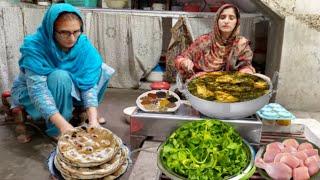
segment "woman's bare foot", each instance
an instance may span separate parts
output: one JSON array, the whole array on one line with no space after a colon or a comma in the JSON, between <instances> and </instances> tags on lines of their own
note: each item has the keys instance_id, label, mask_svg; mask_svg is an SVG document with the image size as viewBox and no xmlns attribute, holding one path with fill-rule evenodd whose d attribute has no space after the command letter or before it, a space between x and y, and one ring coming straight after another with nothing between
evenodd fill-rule
<instances>
[{"instance_id":1,"label":"woman's bare foot","mask_svg":"<svg viewBox=\"0 0 320 180\"><path fill-rule=\"evenodd\" d=\"M26 134L20 134L17 138L18 142L21 143L27 143L31 141L31 136Z\"/></svg>"},{"instance_id":2,"label":"woman's bare foot","mask_svg":"<svg viewBox=\"0 0 320 180\"><path fill-rule=\"evenodd\" d=\"M101 124L105 124L106 122L106 121L103 117L99 117L101 118L98 118L98 122Z\"/></svg>"},{"instance_id":3,"label":"woman's bare foot","mask_svg":"<svg viewBox=\"0 0 320 180\"><path fill-rule=\"evenodd\" d=\"M59 179L55 176L54 175L50 175L49 178L51 180L57 180Z\"/></svg>"}]
</instances>

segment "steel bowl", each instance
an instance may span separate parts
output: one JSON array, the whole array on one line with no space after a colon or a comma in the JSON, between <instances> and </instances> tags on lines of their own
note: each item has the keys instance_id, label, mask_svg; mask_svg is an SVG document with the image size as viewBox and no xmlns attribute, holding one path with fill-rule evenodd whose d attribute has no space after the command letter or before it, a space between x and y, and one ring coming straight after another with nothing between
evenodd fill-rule
<instances>
[{"instance_id":1,"label":"steel bowl","mask_svg":"<svg viewBox=\"0 0 320 180\"><path fill-rule=\"evenodd\" d=\"M255 171L256 167L255 169L254 162L255 152L254 150L247 141L243 139L244 144L243 144L245 148L247 153L247 157L249 158L249 161L247 165L240 174L230 177L229 180L236 180L243 179L247 179L252 176ZM161 152L165 143L164 141L159 147L157 151L157 165L160 170L168 177L173 180L185 180L188 178L183 177L180 175L168 169L163 163L161 159Z\"/></svg>"},{"instance_id":2,"label":"steel bowl","mask_svg":"<svg viewBox=\"0 0 320 180\"><path fill-rule=\"evenodd\" d=\"M269 77L261 74L253 74L265 80L269 85L269 92L264 95L252 100L240 102L229 103L225 103L205 100L191 94L188 89L188 83L194 78L198 77L197 75L188 80L184 85L178 73L176 79L178 88L184 95L190 103L194 109L209 117L221 119L237 119L247 117L256 113L256 111L260 109L269 102L273 92L273 87Z\"/></svg>"}]
</instances>

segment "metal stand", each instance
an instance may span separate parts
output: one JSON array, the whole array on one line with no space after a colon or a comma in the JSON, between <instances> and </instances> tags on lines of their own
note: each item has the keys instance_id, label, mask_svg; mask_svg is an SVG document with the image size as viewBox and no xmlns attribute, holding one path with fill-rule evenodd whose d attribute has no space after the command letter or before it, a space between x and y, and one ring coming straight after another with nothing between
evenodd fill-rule
<instances>
[{"instance_id":1,"label":"metal stand","mask_svg":"<svg viewBox=\"0 0 320 180\"><path fill-rule=\"evenodd\" d=\"M173 113L162 114L160 113L147 113L142 111L138 109L133 113L130 119L130 131L131 139L139 138L143 137L147 138L148 137L156 138L158 140L164 140L178 127L183 123L197 120L212 119L204 116L197 111L193 109L190 105L183 103L177 111ZM234 127L244 139L246 139L249 143L253 145L257 145L260 143L262 128L262 122L254 116L251 117L237 120L220 120L227 123Z\"/></svg>"}]
</instances>

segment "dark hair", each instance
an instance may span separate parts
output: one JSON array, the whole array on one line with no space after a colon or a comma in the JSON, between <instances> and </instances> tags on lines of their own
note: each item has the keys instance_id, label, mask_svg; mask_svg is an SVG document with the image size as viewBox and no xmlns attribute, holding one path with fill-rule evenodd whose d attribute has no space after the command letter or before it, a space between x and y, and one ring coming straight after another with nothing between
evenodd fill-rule
<instances>
[{"instance_id":1,"label":"dark hair","mask_svg":"<svg viewBox=\"0 0 320 180\"><path fill-rule=\"evenodd\" d=\"M71 12L63 12L61 13L60 13L55 21L54 26L55 28L56 26L56 22L59 20L65 21L70 20L78 20L80 23L81 27L81 31L83 31L83 22L80 16L75 13Z\"/></svg>"},{"instance_id":2,"label":"dark hair","mask_svg":"<svg viewBox=\"0 0 320 180\"><path fill-rule=\"evenodd\" d=\"M232 7L236 15L237 19L241 18L240 17L240 13L238 8L232 6L231 9Z\"/></svg>"},{"instance_id":3,"label":"dark hair","mask_svg":"<svg viewBox=\"0 0 320 180\"><path fill-rule=\"evenodd\" d=\"M241 18L240 17L240 13L238 9L239 8L234 7L236 6L231 5L230 6L226 6L221 12L219 15L220 16L222 12L226 9L232 8L233 9L237 19Z\"/></svg>"}]
</instances>

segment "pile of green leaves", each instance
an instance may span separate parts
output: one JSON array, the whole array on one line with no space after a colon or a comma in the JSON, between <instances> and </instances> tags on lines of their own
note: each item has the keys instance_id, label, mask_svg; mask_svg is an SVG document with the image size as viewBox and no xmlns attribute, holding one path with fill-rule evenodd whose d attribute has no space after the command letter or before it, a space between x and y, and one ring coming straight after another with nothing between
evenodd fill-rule
<instances>
[{"instance_id":1,"label":"pile of green leaves","mask_svg":"<svg viewBox=\"0 0 320 180\"><path fill-rule=\"evenodd\" d=\"M245 168L249 162L250 158L242 139L236 131L230 125L218 120L204 120L202 121L194 121L190 123L187 123L178 129L168 138L160 152L160 158L164 167L168 170L188 179L227 179L230 177L240 174Z\"/></svg>"}]
</instances>

